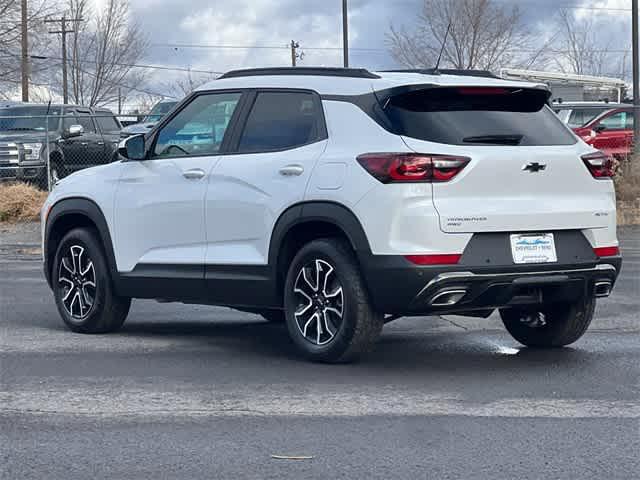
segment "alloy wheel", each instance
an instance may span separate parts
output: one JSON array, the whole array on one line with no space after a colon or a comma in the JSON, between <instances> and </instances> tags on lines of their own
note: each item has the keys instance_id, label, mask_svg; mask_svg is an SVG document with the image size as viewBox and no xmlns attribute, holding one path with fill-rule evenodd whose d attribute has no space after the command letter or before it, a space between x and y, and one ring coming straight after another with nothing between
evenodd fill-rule
<instances>
[{"instance_id":1,"label":"alloy wheel","mask_svg":"<svg viewBox=\"0 0 640 480\"><path fill-rule=\"evenodd\" d=\"M62 292L61 301L67 313L76 320L83 320L88 316L95 301L96 293L96 277L94 265L85 248L79 245L71 245L62 256L59 267L58 282Z\"/></svg>"},{"instance_id":2,"label":"alloy wheel","mask_svg":"<svg viewBox=\"0 0 640 480\"><path fill-rule=\"evenodd\" d=\"M307 263L300 269L294 284L294 292L297 304L294 316L296 324L300 332L306 340L318 346L326 345L333 340L342 325L344 310L344 297L343 288L334 269L326 260L316 259Z\"/></svg>"}]
</instances>

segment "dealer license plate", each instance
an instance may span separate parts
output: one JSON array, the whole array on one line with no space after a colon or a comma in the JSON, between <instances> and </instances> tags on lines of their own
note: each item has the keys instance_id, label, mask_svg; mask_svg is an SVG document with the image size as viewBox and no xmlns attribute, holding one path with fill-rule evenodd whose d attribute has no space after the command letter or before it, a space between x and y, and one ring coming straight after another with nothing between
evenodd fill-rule
<instances>
[{"instance_id":1,"label":"dealer license plate","mask_svg":"<svg viewBox=\"0 0 640 480\"><path fill-rule=\"evenodd\" d=\"M512 234L510 237L512 254L514 263L518 264L541 263L548 263L557 262L557 256L553 234Z\"/></svg>"}]
</instances>

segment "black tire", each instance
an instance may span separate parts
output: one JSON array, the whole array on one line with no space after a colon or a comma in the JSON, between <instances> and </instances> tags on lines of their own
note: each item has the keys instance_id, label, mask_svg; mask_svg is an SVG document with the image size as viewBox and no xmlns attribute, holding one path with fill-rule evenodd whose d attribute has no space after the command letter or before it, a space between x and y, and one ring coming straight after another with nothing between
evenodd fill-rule
<instances>
[{"instance_id":1,"label":"black tire","mask_svg":"<svg viewBox=\"0 0 640 480\"><path fill-rule=\"evenodd\" d=\"M289 333L298 351L312 361L331 363L344 363L353 361L373 348L384 324L383 314L375 311L372 306L356 261L354 253L347 243L340 239L329 238L312 241L301 248L292 261L285 282L284 299L286 322ZM294 291L300 278L304 279L303 268L311 267L319 265L318 275L323 274L323 280L318 276L316 282L318 298L312 300L313 294L302 296ZM306 302L311 312L318 312L317 324L309 324L310 330L302 327L308 317L301 317ZM305 288L314 288L308 281Z\"/></svg>"},{"instance_id":2,"label":"black tire","mask_svg":"<svg viewBox=\"0 0 640 480\"><path fill-rule=\"evenodd\" d=\"M540 307L529 307L505 308L500 310L500 315L507 330L517 341L529 347L542 348L555 348L568 345L578 340L585 332L593 319L596 301L594 296L586 296L580 300L570 303L544 305Z\"/></svg>"},{"instance_id":3,"label":"black tire","mask_svg":"<svg viewBox=\"0 0 640 480\"><path fill-rule=\"evenodd\" d=\"M261 310L259 313L264 319L271 323L278 324L282 324L286 322L284 310L274 309L269 309L267 310Z\"/></svg>"},{"instance_id":4,"label":"black tire","mask_svg":"<svg viewBox=\"0 0 640 480\"><path fill-rule=\"evenodd\" d=\"M58 180L60 180L66 176L66 173L60 162L52 159L50 163L49 170L48 169L49 181L52 189Z\"/></svg>"},{"instance_id":5,"label":"black tire","mask_svg":"<svg viewBox=\"0 0 640 480\"><path fill-rule=\"evenodd\" d=\"M86 228L76 228L67 233L60 243L56 252L52 268L52 277L53 292L58 310L67 327L74 332L92 334L114 332L122 326L129 311L131 299L115 295L102 247L94 230Z\"/></svg>"}]
</instances>

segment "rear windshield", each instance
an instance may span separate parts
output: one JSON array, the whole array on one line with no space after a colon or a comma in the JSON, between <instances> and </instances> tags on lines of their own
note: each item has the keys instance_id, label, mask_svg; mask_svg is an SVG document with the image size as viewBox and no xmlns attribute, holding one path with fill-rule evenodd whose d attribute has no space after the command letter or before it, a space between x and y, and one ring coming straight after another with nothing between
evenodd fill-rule
<instances>
[{"instance_id":1,"label":"rear windshield","mask_svg":"<svg viewBox=\"0 0 640 480\"><path fill-rule=\"evenodd\" d=\"M389 99L385 109L394 128L401 135L433 142L457 145L513 145L526 146L571 145L578 141L547 105L548 91L533 89L481 87L439 88L423 89L394 96Z\"/></svg>"}]
</instances>

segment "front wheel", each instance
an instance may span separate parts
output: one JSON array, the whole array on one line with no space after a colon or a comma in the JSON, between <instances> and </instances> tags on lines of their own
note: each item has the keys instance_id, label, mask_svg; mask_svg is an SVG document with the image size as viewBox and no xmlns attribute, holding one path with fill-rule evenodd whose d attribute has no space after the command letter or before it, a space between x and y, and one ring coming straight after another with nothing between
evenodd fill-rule
<instances>
[{"instance_id":1,"label":"front wheel","mask_svg":"<svg viewBox=\"0 0 640 480\"><path fill-rule=\"evenodd\" d=\"M285 283L285 296L284 300L286 321L289 333L298 350L305 356L314 361L333 363L342 363L355 360L362 354L372 349L380 334L384 322L383 315L375 311L371 304L353 252L347 243L339 239L321 239L310 242L299 251L291 263Z\"/></svg>"},{"instance_id":2,"label":"front wheel","mask_svg":"<svg viewBox=\"0 0 640 480\"><path fill-rule=\"evenodd\" d=\"M566 346L578 340L585 332L593 319L596 301L595 297L587 296L577 301L569 303L552 304L532 307L517 307L500 309L500 315L507 331L518 341L526 346L540 348L550 348Z\"/></svg>"},{"instance_id":3,"label":"front wheel","mask_svg":"<svg viewBox=\"0 0 640 480\"><path fill-rule=\"evenodd\" d=\"M58 310L64 322L72 331L82 333L106 333L118 330L125 320L130 307L131 299L117 296L113 289L109 271L102 247L94 231L86 228L76 228L65 235L60 243L55 256L51 276L54 296Z\"/></svg>"}]
</instances>

